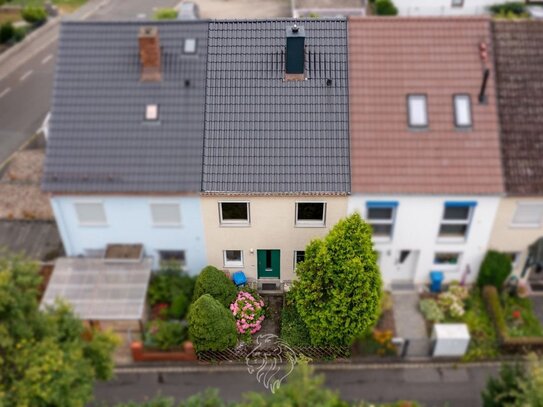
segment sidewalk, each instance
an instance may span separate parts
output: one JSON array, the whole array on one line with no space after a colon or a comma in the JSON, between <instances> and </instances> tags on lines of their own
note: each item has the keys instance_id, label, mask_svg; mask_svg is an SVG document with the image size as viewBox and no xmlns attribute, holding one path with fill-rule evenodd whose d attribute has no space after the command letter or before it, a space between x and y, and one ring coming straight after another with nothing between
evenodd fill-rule
<instances>
[{"instance_id":1,"label":"sidewalk","mask_svg":"<svg viewBox=\"0 0 543 407\"><path fill-rule=\"evenodd\" d=\"M410 291L408 292L392 292L393 303L394 303L393 311L396 329L396 336L409 341L406 357L410 358L415 358L428 357L430 353L430 341L427 335L425 322L418 309L419 297L417 291Z\"/></svg>"}]
</instances>

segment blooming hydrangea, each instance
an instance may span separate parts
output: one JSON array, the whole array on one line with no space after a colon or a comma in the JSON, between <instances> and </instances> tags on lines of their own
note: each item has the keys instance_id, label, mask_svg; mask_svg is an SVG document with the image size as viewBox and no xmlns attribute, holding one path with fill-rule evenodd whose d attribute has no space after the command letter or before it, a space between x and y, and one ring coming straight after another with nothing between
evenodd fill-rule
<instances>
[{"instance_id":1,"label":"blooming hydrangea","mask_svg":"<svg viewBox=\"0 0 543 407\"><path fill-rule=\"evenodd\" d=\"M236 320L237 332L243 335L253 335L261 329L264 318L264 302L260 299L247 292L242 291L239 292L235 301L230 305L230 309Z\"/></svg>"}]
</instances>

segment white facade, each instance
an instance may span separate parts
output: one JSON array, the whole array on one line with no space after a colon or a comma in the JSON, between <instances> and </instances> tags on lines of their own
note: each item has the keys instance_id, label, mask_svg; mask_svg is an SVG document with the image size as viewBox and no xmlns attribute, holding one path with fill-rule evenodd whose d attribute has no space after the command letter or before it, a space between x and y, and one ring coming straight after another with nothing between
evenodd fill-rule
<instances>
[{"instance_id":1,"label":"white facade","mask_svg":"<svg viewBox=\"0 0 543 407\"><path fill-rule=\"evenodd\" d=\"M379 253L379 263L384 282L388 287L392 283L407 283L424 284L429 282L429 272L434 271L443 271L445 282L455 280L475 281L481 261L486 253L500 198L496 196L436 196L414 195L371 195L353 194L349 199L348 209L349 213L357 211L366 219L368 218L368 206L381 203L395 205L391 236L374 237L375 248ZM444 218L446 204L471 205L465 237L440 237L441 225L448 222ZM443 259L452 259L444 262ZM466 275L468 268L470 272Z\"/></svg>"},{"instance_id":2,"label":"white facade","mask_svg":"<svg viewBox=\"0 0 543 407\"><path fill-rule=\"evenodd\" d=\"M398 9L399 15L406 16L458 16L477 15L488 14L488 7L500 2L495 0L392 0Z\"/></svg>"},{"instance_id":3,"label":"white facade","mask_svg":"<svg viewBox=\"0 0 543 407\"><path fill-rule=\"evenodd\" d=\"M184 257L184 269L192 274L198 273L207 263L200 197L196 196L179 197L163 196L62 196L52 196L51 203L67 256L91 255L103 251L108 244L144 244L145 256L153 256L153 268L159 267L160 252L179 253Z\"/></svg>"}]
</instances>

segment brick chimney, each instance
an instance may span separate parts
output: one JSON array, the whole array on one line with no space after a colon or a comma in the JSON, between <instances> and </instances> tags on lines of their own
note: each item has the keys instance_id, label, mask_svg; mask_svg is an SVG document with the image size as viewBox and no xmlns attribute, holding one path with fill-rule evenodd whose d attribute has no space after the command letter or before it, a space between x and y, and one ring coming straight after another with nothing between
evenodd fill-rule
<instances>
[{"instance_id":1,"label":"brick chimney","mask_svg":"<svg viewBox=\"0 0 543 407\"><path fill-rule=\"evenodd\" d=\"M161 81L161 53L158 28L153 26L145 26L140 28L138 37L141 68L141 81L146 82L152 82Z\"/></svg>"}]
</instances>

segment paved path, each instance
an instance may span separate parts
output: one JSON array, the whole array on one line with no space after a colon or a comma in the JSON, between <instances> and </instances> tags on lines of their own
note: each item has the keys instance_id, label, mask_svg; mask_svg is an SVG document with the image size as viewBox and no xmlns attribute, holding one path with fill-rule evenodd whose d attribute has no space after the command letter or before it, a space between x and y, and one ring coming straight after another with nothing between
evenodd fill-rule
<instances>
[{"instance_id":1,"label":"paved path","mask_svg":"<svg viewBox=\"0 0 543 407\"><path fill-rule=\"evenodd\" d=\"M402 399L419 400L424 406L475 407L480 405L480 393L485 386L489 376L497 374L498 366L459 366L446 365L419 368L410 366L394 367L381 366L365 367L353 365L330 365L318 370L326 375L326 386L339 391L344 399L352 401L363 399L374 402L390 402ZM264 388L256 379L254 375L250 375L244 366L234 366L230 368L202 367L196 368L158 369L149 371L138 371L119 373L114 381L95 385L95 400L97 406L131 400L141 401L159 394L174 397L179 400L210 387L218 388L222 397L230 402L240 400L242 393L250 391L266 392Z\"/></svg>"},{"instance_id":2,"label":"paved path","mask_svg":"<svg viewBox=\"0 0 543 407\"><path fill-rule=\"evenodd\" d=\"M396 331L396 336L409 340L409 344L406 357L425 357L429 355L430 349L430 342L427 335L425 322L418 309L419 296L417 292L414 291L410 292L393 292L392 296L394 305L393 309Z\"/></svg>"}]
</instances>

